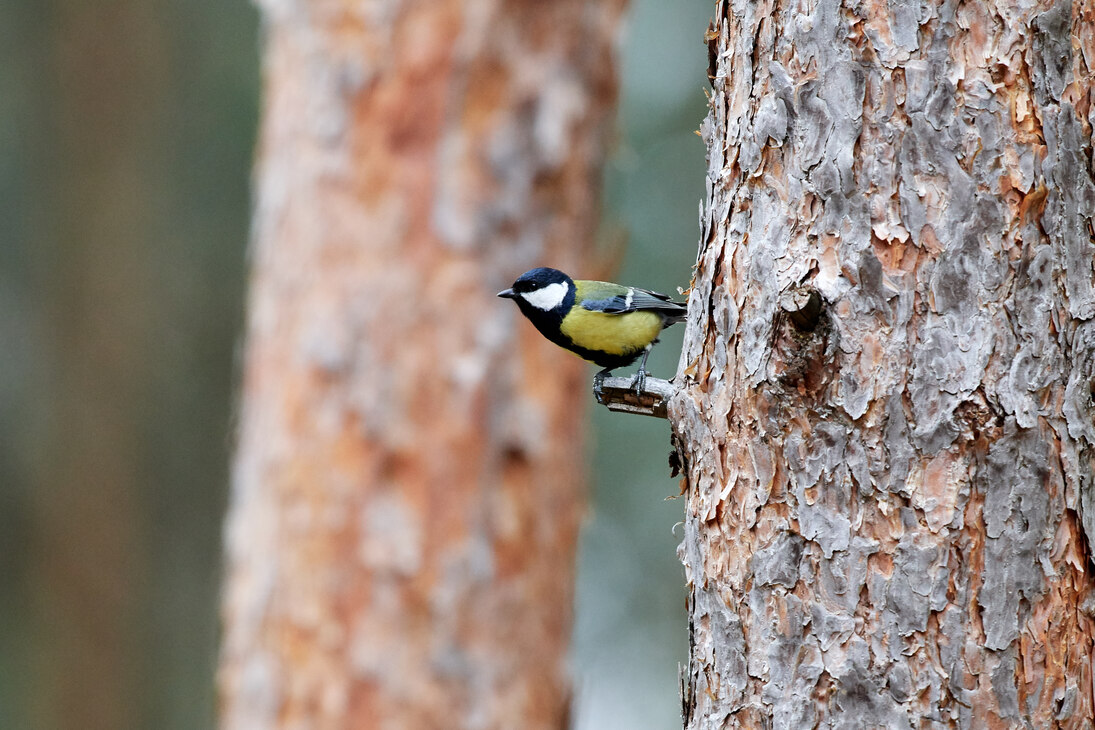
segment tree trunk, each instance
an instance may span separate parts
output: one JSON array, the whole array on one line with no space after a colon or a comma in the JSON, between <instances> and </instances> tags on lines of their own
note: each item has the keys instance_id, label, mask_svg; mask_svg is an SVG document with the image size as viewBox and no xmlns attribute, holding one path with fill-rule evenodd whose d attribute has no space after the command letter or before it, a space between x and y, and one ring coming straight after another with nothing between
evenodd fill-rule
<instances>
[{"instance_id":1,"label":"tree trunk","mask_svg":"<svg viewBox=\"0 0 1095 730\"><path fill-rule=\"evenodd\" d=\"M226 632L220 674L224 728L561 728L569 711L565 659L569 640L574 550L583 494L583 407L590 397L585 367L542 339L494 296L521 272L541 262L581 270L597 219L597 189L615 102L614 43L622 1L521 2L265 0L265 115L259 157L252 286L239 442L227 534Z\"/></svg>"},{"instance_id":2,"label":"tree trunk","mask_svg":"<svg viewBox=\"0 0 1095 730\"><path fill-rule=\"evenodd\" d=\"M710 39L715 71L711 109L702 131L709 150L708 195L677 394L669 409L687 476L687 519L681 553L690 585L691 652L683 699L686 727L1092 727L1094 633L1090 537L1095 534L1093 383L1095 371L1095 285L1092 67L1095 62L1095 6L1089 1L1028 4L875 2L795 4L720 1Z\"/></svg>"}]
</instances>

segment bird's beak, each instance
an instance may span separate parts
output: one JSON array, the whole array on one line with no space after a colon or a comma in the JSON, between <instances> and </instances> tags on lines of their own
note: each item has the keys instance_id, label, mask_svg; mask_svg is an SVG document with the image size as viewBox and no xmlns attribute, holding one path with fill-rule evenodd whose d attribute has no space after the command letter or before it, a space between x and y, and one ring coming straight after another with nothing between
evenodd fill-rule
<instances>
[{"instance_id":1,"label":"bird's beak","mask_svg":"<svg viewBox=\"0 0 1095 730\"><path fill-rule=\"evenodd\" d=\"M514 299L517 296L511 287L497 293L497 297Z\"/></svg>"}]
</instances>

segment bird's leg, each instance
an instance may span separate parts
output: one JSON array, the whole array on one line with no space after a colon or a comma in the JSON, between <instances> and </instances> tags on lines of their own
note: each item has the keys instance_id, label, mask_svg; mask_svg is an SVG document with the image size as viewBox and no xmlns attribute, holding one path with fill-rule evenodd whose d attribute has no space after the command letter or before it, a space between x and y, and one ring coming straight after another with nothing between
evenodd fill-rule
<instances>
[{"instance_id":1,"label":"bird's leg","mask_svg":"<svg viewBox=\"0 0 1095 730\"><path fill-rule=\"evenodd\" d=\"M646 374L645 367L647 359L651 349L651 346L647 346L644 350L639 368L636 374L633 382L636 394L641 396L645 383Z\"/></svg>"},{"instance_id":2,"label":"bird's leg","mask_svg":"<svg viewBox=\"0 0 1095 730\"><path fill-rule=\"evenodd\" d=\"M609 368L605 368L595 374L593 382L593 391L598 403L602 404L604 403L602 385L604 380L611 372Z\"/></svg>"}]
</instances>

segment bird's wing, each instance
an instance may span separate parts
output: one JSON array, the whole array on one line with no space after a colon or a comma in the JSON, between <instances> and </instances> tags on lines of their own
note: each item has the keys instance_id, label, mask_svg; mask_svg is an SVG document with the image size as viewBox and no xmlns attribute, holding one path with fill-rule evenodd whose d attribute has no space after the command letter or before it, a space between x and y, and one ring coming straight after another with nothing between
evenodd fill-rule
<instances>
[{"instance_id":1,"label":"bird's wing","mask_svg":"<svg viewBox=\"0 0 1095 730\"><path fill-rule=\"evenodd\" d=\"M685 317L687 310L685 305L673 301L669 296L643 289L601 282L582 282L586 285L579 292L580 296L579 303L584 309L612 314L622 314L639 311L651 311L660 313L671 321L680 321Z\"/></svg>"}]
</instances>

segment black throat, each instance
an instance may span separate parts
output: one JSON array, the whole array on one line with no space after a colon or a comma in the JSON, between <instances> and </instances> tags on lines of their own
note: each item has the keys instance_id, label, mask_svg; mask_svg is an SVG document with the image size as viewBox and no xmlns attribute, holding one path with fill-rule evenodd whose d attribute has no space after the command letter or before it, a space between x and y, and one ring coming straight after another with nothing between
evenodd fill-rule
<instances>
[{"instance_id":1,"label":"black throat","mask_svg":"<svg viewBox=\"0 0 1095 730\"><path fill-rule=\"evenodd\" d=\"M556 307L551 310L542 310L530 304L522 297L518 296L515 300L521 312L537 329L546 338L558 345L569 348L571 340L561 333L562 320L575 303L576 288L573 284L568 282L568 291L562 302Z\"/></svg>"}]
</instances>

